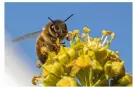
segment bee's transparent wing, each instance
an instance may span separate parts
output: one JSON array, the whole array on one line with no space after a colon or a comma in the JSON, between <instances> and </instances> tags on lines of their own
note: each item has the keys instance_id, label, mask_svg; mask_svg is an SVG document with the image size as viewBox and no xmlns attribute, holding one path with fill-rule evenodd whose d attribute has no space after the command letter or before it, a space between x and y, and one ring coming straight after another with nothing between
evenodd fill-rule
<instances>
[{"instance_id":1,"label":"bee's transparent wing","mask_svg":"<svg viewBox=\"0 0 133 87\"><path fill-rule=\"evenodd\" d=\"M27 34L24 35L12 40L12 42L17 42L23 40L28 39L39 36L39 34L43 31L41 30L39 31L38 31Z\"/></svg>"}]
</instances>

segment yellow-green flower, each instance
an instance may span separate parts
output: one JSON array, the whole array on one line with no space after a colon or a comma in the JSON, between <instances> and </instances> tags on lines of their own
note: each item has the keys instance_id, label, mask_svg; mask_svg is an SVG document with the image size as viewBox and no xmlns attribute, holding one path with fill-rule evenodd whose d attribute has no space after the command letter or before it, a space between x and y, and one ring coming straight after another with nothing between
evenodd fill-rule
<instances>
[{"instance_id":1,"label":"yellow-green flower","mask_svg":"<svg viewBox=\"0 0 133 87\"><path fill-rule=\"evenodd\" d=\"M72 87L79 86L109 86L109 81L111 77L112 79L110 86L127 86L132 85L132 77L129 73L125 73L124 63L125 62L120 59L119 52L117 51L110 50L109 48L111 45L112 40L115 38L115 33L111 31L107 30L103 30L102 32L102 36L100 37L93 38L89 36L90 30L89 28L85 27L83 29L84 32L81 37L79 33L80 31L75 29L72 33L71 31L67 34L70 34L70 47L63 47L58 38L55 44L60 48L59 52L58 53L53 51L51 53L48 48L44 47L41 48L40 51L43 55L48 54L45 64L41 65L41 63L37 62L37 66L41 69L42 69L42 73L38 76L34 76L32 80L32 83L36 85L38 80L45 86L68 86L69 87L74 86ZM110 39L107 37L111 37Z\"/></svg>"},{"instance_id":2,"label":"yellow-green flower","mask_svg":"<svg viewBox=\"0 0 133 87\"><path fill-rule=\"evenodd\" d=\"M108 60L104 66L105 75L107 79L111 78L112 77L122 76L121 75L123 76L125 73L124 66L124 62L123 61L121 62L117 62L113 61L115 62L109 61Z\"/></svg>"},{"instance_id":3,"label":"yellow-green flower","mask_svg":"<svg viewBox=\"0 0 133 87\"><path fill-rule=\"evenodd\" d=\"M78 57L78 59L76 61L76 65L81 68L84 68L90 66L90 65L92 62L88 55L84 55L80 57Z\"/></svg>"},{"instance_id":4,"label":"yellow-green flower","mask_svg":"<svg viewBox=\"0 0 133 87\"><path fill-rule=\"evenodd\" d=\"M130 84L131 86L132 82L132 76L130 74L126 73L125 76L124 75L121 79L120 78L118 82L123 85L129 85Z\"/></svg>"},{"instance_id":5,"label":"yellow-green flower","mask_svg":"<svg viewBox=\"0 0 133 87\"><path fill-rule=\"evenodd\" d=\"M71 77L65 76L59 81L58 82L56 85L58 87L59 86L60 87L69 86L69 87L73 86L77 86L77 83L75 79Z\"/></svg>"},{"instance_id":6,"label":"yellow-green flower","mask_svg":"<svg viewBox=\"0 0 133 87\"><path fill-rule=\"evenodd\" d=\"M83 29L85 33L89 33L90 31L90 29L86 27L83 28Z\"/></svg>"}]
</instances>

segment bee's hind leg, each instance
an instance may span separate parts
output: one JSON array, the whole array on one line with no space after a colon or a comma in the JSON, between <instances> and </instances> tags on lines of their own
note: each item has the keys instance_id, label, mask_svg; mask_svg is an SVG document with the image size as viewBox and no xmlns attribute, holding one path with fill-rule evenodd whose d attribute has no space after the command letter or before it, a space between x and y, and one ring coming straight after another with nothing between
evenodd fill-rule
<instances>
[{"instance_id":1,"label":"bee's hind leg","mask_svg":"<svg viewBox=\"0 0 133 87\"><path fill-rule=\"evenodd\" d=\"M33 76L32 81L31 81L33 85L37 85L38 81L41 77L40 75L35 75L37 76Z\"/></svg>"},{"instance_id":2,"label":"bee's hind leg","mask_svg":"<svg viewBox=\"0 0 133 87\"><path fill-rule=\"evenodd\" d=\"M66 40L70 41L72 38L71 39L72 33L70 30L65 37L66 39Z\"/></svg>"},{"instance_id":3,"label":"bee's hind leg","mask_svg":"<svg viewBox=\"0 0 133 87\"><path fill-rule=\"evenodd\" d=\"M40 51L43 55L47 55L49 50L48 47L47 43L46 45L45 42L42 42L40 45Z\"/></svg>"},{"instance_id":4,"label":"bee's hind leg","mask_svg":"<svg viewBox=\"0 0 133 87\"><path fill-rule=\"evenodd\" d=\"M36 66L39 68L40 68L42 63L43 65L46 61L48 53L48 49L46 44L44 42L40 43L40 44L36 46L36 53L39 60L39 61L36 62Z\"/></svg>"}]
</instances>

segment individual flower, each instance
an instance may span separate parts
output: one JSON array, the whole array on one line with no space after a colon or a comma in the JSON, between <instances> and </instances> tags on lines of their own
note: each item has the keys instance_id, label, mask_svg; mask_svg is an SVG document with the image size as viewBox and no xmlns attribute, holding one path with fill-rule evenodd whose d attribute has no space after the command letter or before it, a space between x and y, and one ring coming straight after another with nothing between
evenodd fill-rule
<instances>
[{"instance_id":1,"label":"individual flower","mask_svg":"<svg viewBox=\"0 0 133 87\"><path fill-rule=\"evenodd\" d=\"M69 86L69 87L73 86L77 86L77 83L75 79L71 77L65 76L61 79L61 80L57 82L56 86L59 87Z\"/></svg>"},{"instance_id":2,"label":"individual flower","mask_svg":"<svg viewBox=\"0 0 133 87\"><path fill-rule=\"evenodd\" d=\"M122 74L122 77L125 73L124 64L123 60L122 62L117 62L113 61L115 62L109 61L108 60L104 66L104 69L105 75L107 79L114 77L121 76Z\"/></svg>"},{"instance_id":3,"label":"individual flower","mask_svg":"<svg viewBox=\"0 0 133 87\"><path fill-rule=\"evenodd\" d=\"M90 65L92 62L88 55L84 55L79 57L78 58L76 61L76 65L81 68L84 68L90 66Z\"/></svg>"},{"instance_id":4,"label":"individual flower","mask_svg":"<svg viewBox=\"0 0 133 87\"><path fill-rule=\"evenodd\" d=\"M132 76L130 74L126 73L122 78L118 80L118 84L119 83L123 85L127 85L132 84Z\"/></svg>"}]
</instances>

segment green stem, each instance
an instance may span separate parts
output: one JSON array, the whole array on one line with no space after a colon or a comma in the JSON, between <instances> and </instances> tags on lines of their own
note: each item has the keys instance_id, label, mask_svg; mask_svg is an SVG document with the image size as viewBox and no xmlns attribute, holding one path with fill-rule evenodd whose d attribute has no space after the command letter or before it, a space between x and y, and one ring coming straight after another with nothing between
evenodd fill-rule
<instances>
[{"instance_id":1,"label":"green stem","mask_svg":"<svg viewBox=\"0 0 133 87\"><path fill-rule=\"evenodd\" d=\"M76 74L78 75L76 75L80 82L81 82L82 86L85 86L85 81L84 77L85 77L82 69Z\"/></svg>"},{"instance_id":2,"label":"green stem","mask_svg":"<svg viewBox=\"0 0 133 87\"><path fill-rule=\"evenodd\" d=\"M106 84L107 80L105 77L104 73L93 86L99 86L105 84ZM104 84L104 82L105 82L105 83Z\"/></svg>"},{"instance_id":3,"label":"green stem","mask_svg":"<svg viewBox=\"0 0 133 87\"><path fill-rule=\"evenodd\" d=\"M90 69L89 78L90 86L94 85L93 84L93 71L91 67Z\"/></svg>"},{"instance_id":4,"label":"green stem","mask_svg":"<svg viewBox=\"0 0 133 87\"><path fill-rule=\"evenodd\" d=\"M86 86L88 85L86 72L84 68L83 70L85 83L85 87Z\"/></svg>"}]
</instances>

